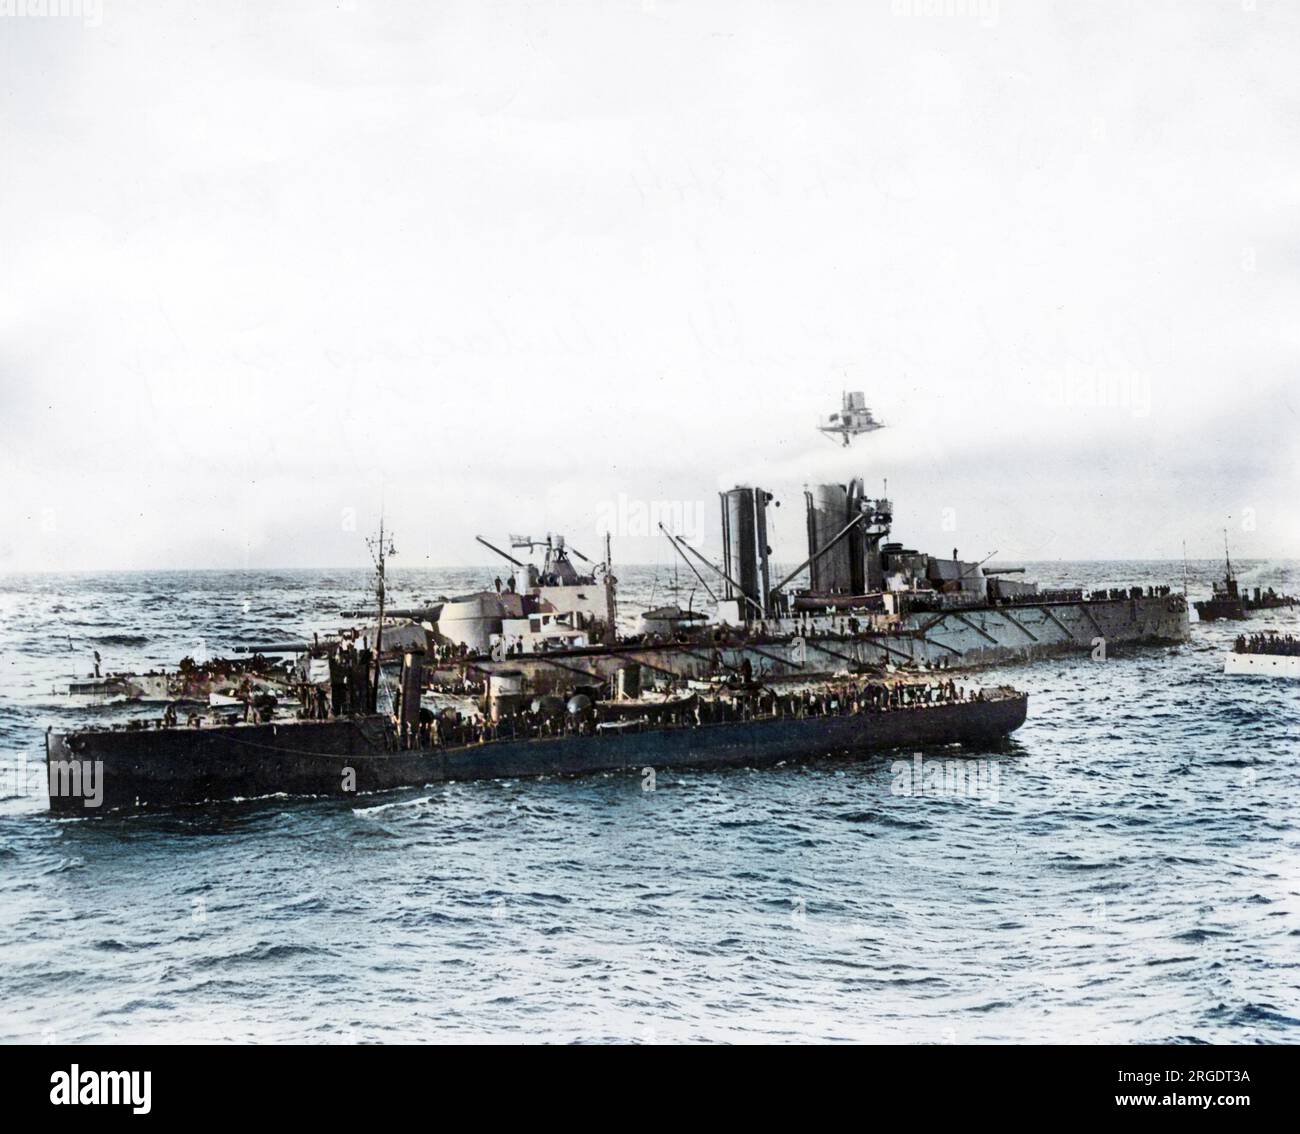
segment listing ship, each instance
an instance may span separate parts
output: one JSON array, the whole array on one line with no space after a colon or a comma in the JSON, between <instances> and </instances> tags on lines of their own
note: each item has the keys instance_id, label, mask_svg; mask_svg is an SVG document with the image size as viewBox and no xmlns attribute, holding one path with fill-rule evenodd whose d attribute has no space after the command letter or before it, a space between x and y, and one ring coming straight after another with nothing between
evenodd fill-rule
<instances>
[{"instance_id":1,"label":"listing ship","mask_svg":"<svg viewBox=\"0 0 1300 1134\"><path fill-rule=\"evenodd\" d=\"M722 557L716 564L681 536L662 530L711 603L709 612L660 606L641 615L632 634L618 632L616 585L608 553L589 573L569 580L544 573L555 585L543 588L532 574L517 573L525 589L482 592L423 608L389 612L408 620L401 631L425 641L432 681L447 683L518 671L536 691L561 690L575 675L606 683L630 660L671 678L706 680L748 667L757 674L792 678L838 668L901 667L941 668L983 666L1132 646L1180 644L1190 636L1186 596L1163 584L1094 589L1041 587L1022 578L1023 568L993 567L959 558L940 559L889 540L894 506L887 498L870 498L860 477L846 484L817 485L804 490L808 555L795 569L774 582L766 519L775 496L762 488L739 486L720 494ZM303 643L262 643L242 648L269 652ZM343 612L344 616L376 618L371 610ZM803 575L808 585L792 590L790 583Z\"/></svg>"},{"instance_id":2,"label":"listing ship","mask_svg":"<svg viewBox=\"0 0 1300 1134\"><path fill-rule=\"evenodd\" d=\"M455 681L458 675L520 673L533 689L562 688L575 675L607 682L629 661L670 677L703 681L747 667L758 675L791 678L837 668L941 668L983 666L1132 646L1179 644L1189 637L1186 597L1164 584L1088 590L1081 588L1041 589L1017 568L991 568L956 556L943 560L889 541L893 505L887 498L869 499L859 478L846 485L818 485L805 491L808 557L784 578L773 582L766 514L775 498L762 488L742 486L721 493L722 559L717 565L679 535L663 532L714 607L710 613L665 606L643 613L634 634L610 635L615 604L612 587L602 603L589 594L591 610L574 612L574 626L587 633L587 645L571 645L549 631L536 611L528 627L518 620L427 622L434 680ZM806 573L807 586L790 590L790 581Z\"/></svg>"},{"instance_id":3,"label":"listing ship","mask_svg":"<svg viewBox=\"0 0 1300 1134\"><path fill-rule=\"evenodd\" d=\"M556 535L540 540L512 536L511 550L546 548L541 571L479 536L479 541L510 564L510 579L492 590L396 613L427 633L430 665L440 680L519 669L536 688L565 683L576 672L603 682L631 658L662 674L702 680L749 665L755 672L795 676L841 666L982 666L1132 646L1180 644L1189 638L1188 602L1168 585L1041 588L1016 567L986 567L986 562L932 556L890 540L895 505L886 495L874 499L860 476L843 483L811 485L803 492L808 555L776 582L768 536L768 508L781 503L764 488L741 485L720 494L721 563L714 562L680 535L659 527L712 605L706 611L664 607L644 612L631 633L621 633L608 538L602 563L591 562ZM860 392L844 393L841 411L818 428L845 441L883 428ZM344 617L375 617L375 611L350 611ZM582 572L570 562L569 551L584 561Z\"/></svg>"},{"instance_id":4,"label":"listing ship","mask_svg":"<svg viewBox=\"0 0 1300 1134\"><path fill-rule=\"evenodd\" d=\"M1041 588L1016 568L923 553L890 539L895 505L886 496L870 497L860 476L845 483L811 485L803 492L808 553L799 566L774 583L767 515L775 495L759 487L739 486L720 494L722 558L717 564L681 536L660 526L667 541L695 578L710 604L707 610L658 607L621 626L608 537L601 562L590 560L559 535L509 537L509 551L480 536L475 538L508 565L490 588L416 607L341 611L340 617L362 621L324 643L301 640L239 643L234 652L255 655L264 684L277 677L268 657L313 653L323 674L328 654L347 645L372 650L382 636L390 662L410 648L425 653L431 685L482 683L492 673L521 671L534 690L559 691L576 676L605 683L630 659L670 678L705 680L749 666L755 673L793 677L846 667L970 667L1136 646L1181 644L1189 638L1188 602L1168 585ZM871 417L859 392L846 396L847 414ZM882 426L844 417L839 426L867 432ZM535 550L545 551L540 567L527 558ZM213 688L220 698L232 695L228 684Z\"/></svg>"}]
</instances>

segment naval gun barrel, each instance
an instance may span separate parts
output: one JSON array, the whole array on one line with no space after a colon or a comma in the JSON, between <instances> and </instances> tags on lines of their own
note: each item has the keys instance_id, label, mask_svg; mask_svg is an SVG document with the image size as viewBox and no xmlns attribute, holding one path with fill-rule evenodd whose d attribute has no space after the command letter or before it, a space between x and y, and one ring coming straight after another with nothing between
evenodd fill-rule
<instances>
[{"instance_id":1,"label":"naval gun barrel","mask_svg":"<svg viewBox=\"0 0 1300 1134\"><path fill-rule=\"evenodd\" d=\"M424 620L434 616L440 611L440 605L436 606L392 609L385 607L384 618L400 618L416 620ZM339 617L349 619L373 620L378 617L378 610L346 610L340 612Z\"/></svg>"},{"instance_id":2,"label":"naval gun barrel","mask_svg":"<svg viewBox=\"0 0 1300 1134\"><path fill-rule=\"evenodd\" d=\"M311 645L305 641L292 641L290 642L242 644L233 646L233 652L239 654L296 654L306 652Z\"/></svg>"},{"instance_id":3,"label":"naval gun barrel","mask_svg":"<svg viewBox=\"0 0 1300 1134\"><path fill-rule=\"evenodd\" d=\"M526 567L524 563L494 545L480 536L475 536L476 541L504 558L516 566L521 568Z\"/></svg>"},{"instance_id":4,"label":"naval gun barrel","mask_svg":"<svg viewBox=\"0 0 1300 1134\"><path fill-rule=\"evenodd\" d=\"M1024 567L1001 567L997 568L984 568L984 575L1013 574L1022 574L1026 571Z\"/></svg>"}]
</instances>

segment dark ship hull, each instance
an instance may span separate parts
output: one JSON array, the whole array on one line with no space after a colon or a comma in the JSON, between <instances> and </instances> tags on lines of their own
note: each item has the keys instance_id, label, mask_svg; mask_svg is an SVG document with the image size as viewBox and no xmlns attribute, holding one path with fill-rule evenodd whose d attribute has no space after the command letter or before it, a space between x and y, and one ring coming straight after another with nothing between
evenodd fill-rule
<instances>
[{"instance_id":1,"label":"dark ship hull","mask_svg":"<svg viewBox=\"0 0 1300 1134\"><path fill-rule=\"evenodd\" d=\"M1225 598L1199 601L1194 603L1199 619L1203 622L1219 620L1244 620L1247 616L1242 599L1238 598Z\"/></svg>"},{"instance_id":2,"label":"dark ship hull","mask_svg":"<svg viewBox=\"0 0 1300 1134\"><path fill-rule=\"evenodd\" d=\"M1229 579L1223 588L1216 588L1216 594L1210 599L1194 603L1201 621L1228 620L1246 620L1251 612L1291 608L1298 604L1293 596L1277 593L1271 589L1262 593L1259 587L1254 588L1253 595L1240 593L1233 580Z\"/></svg>"},{"instance_id":3,"label":"dark ship hull","mask_svg":"<svg viewBox=\"0 0 1300 1134\"><path fill-rule=\"evenodd\" d=\"M1297 606L1297 599L1288 595L1269 595L1259 596L1257 587L1255 598L1248 597L1243 600L1243 604L1247 612L1265 610L1288 609Z\"/></svg>"},{"instance_id":4,"label":"dark ship hull","mask_svg":"<svg viewBox=\"0 0 1300 1134\"><path fill-rule=\"evenodd\" d=\"M755 766L837 753L858 754L902 746L997 742L1025 721L1028 698L1019 694L980 700L833 716L776 718L547 738L493 741L479 744L401 751L390 723L380 716L197 729L104 730L49 734L47 746L51 812L86 816L99 811L254 798L281 794L342 797L447 781L576 774L648 768Z\"/></svg>"}]
</instances>

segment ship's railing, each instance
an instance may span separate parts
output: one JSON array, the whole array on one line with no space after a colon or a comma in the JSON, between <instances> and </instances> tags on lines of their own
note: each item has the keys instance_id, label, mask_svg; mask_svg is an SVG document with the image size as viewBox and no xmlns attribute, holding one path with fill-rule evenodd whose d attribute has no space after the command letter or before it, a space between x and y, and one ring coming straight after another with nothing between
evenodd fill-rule
<instances>
[{"instance_id":1,"label":"ship's railing","mask_svg":"<svg viewBox=\"0 0 1300 1134\"><path fill-rule=\"evenodd\" d=\"M832 717L891 712L1025 697L1023 693L1005 686L989 690L968 688L949 681L888 684L873 683L852 687L781 694L767 688L750 698L718 699L696 697L674 703L672 707L631 718L601 719L599 712L553 718L527 712L507 716L496 722L477 718L423 723L414 735L401 738L399 747L423 750L531 740L548 740L572 736L612 735L628 731L657 731L775 720Z\"/></svg>"},{"instance_id":2,"label":"ship's railing","mask_svg":"<svg viewBox=\"0 0 1300 1134\"><path fill-rule=\"evenodd\" d=\"M674 709L621 720L601 720L598 715L548 717L526 712L494 722L479 717L425 723L403 736L392 720L382 717L285 720L273 722L282 727L321 725L347 720L372 721L383 729L385 747L391 752L448 750L484 745L553 740L568 737L614 735L629 731L645 732L723 727L741 723L841 717L929 709L955 705L1023 699L1028 695L1007 685L986 689L967 688L950 681L876 685L782 694L767 689L754 698L716 699L695 697L676 703ZM251 723L166 722L138 717L133 723L112 725L107 731L130 729L202 730L256 727Z\"/></svg>"}]
</instances>

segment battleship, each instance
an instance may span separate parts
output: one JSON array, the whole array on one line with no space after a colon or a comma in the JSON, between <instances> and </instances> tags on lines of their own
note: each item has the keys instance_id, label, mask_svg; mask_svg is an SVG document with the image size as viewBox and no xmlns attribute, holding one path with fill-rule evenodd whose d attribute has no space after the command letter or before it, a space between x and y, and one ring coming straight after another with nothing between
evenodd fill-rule
<instances>
[{"instance_id":1,"label":"battleship","mask_svg":"<svg viewBox=\"0 0 1300 1134\"><path fill-rule=\"evenodd\" d=\"M860 478L846 485L821 485L805 490L809 555L798 568L773 584L765 512L775 501L770 491L742 486L721 493L722 565L715 564L679 535L663 532L713 604L709 612L670 606L643 612L626 634L618 623L616 579L608 555L585 574L548 571L561 561L562 537L550 536L543 571L520 569L499 591L494 588L416 608L343 610L340 617L363 618L366 624L318 647L325 652L353 644L371 650L381 633L387 642L386 661L395 664L406 647L423 652L431 688L452 688L518 674L533 692L562 692L577 679L608 685L630 663L668 680L709 680L746 671L765 677L795 679L838 669L894 668L924 670L979 667L1132 646L1176 645L1189 638L1187 598L1165 584L1100 589L1040 588L1017 568L996 568L958 558L940 559L888 540L893 503L865 497ZM307 651L309 642L246 642L235 650L266 655ZM791 580L806 571L808 585L788 590Z\"/></svg>"},{"instance_id":2,"label":"battleship","mask_svg":"<svg viewBox=\"0 0 1300 1134\"><path fill-rule=\"evenodd\" d=\"M780 501L766 488L741 485L720 493L721 563L660 523L662 534L709 600L706 610L657 607L621 625L609 537L601 561L590 560L556 532L541 538L510 536L508 551L482 535L475 538L506 565L489 588L413 607L343 610L339 617L361 622L322 643L298 640L237 643L233 652L271 657L313 655L322 674L330 654L341 648L381 649L393 663L409 648L424 653L431 684L484 683L493 673L522 671L531 687L549 693L578 677L607 683L629 660L670 678L706 680L748 667L755 673L796 677L842 667L977 667L1128 647L1178 645L1190 637L1187 596L1162 583L1101 588L1039 587L1021 568L959 558L930 555L891 539L895 503L867 493L863 476L840 483L812 484L803 489L808 554L776 580L766 516ZM844 397L857 419L838 418L845 428L871 431L880 427L858 391ZM268 683L274 675L265 659L258 668Z\"/></svg>"},{"instance_id":3,"label":"battleship","mask_svg":"<svg viewBox=\"0 0 1300 1134\"><path fill-rule=\"evenodd\" d=\"M777 580L768 535L768 509L781 503L765 488L742 484L719 494L722 545L720 564L661 523L660 531L710 602L707 610L662 606L642 613L631 633L621 632L608 538L603 560L579 573L568 559L564 537L512 538L512 549L545 547L541 571L479 536L479 541L507 561L514 572L494 589L392 613L408 619L406 633L426 634L434 681L458 681L470 672L481 680L502 672L522 672L532 688L550 691L579 676L605 683L629 660L672 678L705 680L748 667L756 673L792 677L838 667L975 667L1134 646L1177 645L1189 639L1188 599L1164 583L1087 590L1081 587L1040 588L1021 568L959 558L939 558L891 540L894 504L886 495L871 497L861 476L844 483L814 484L803 489L808 555ZM858 391L844 398L859 419L838 418L839 426L860 431L881 428ZM342 617L376 618L379 611L342 611ZM257 643L243 648L274 653L276 643Z\"/></svg>"}]
</instances>

